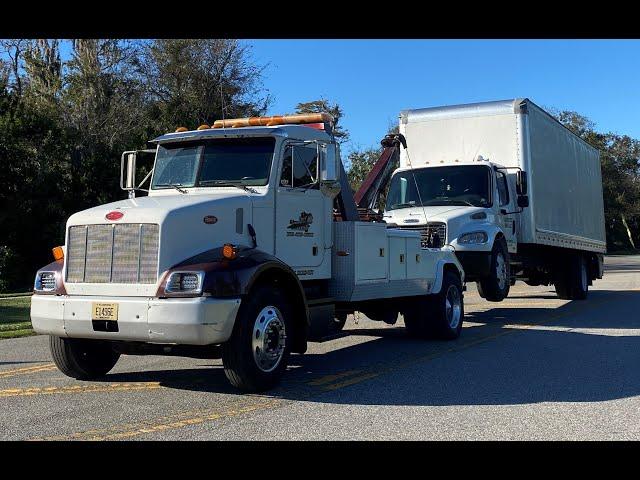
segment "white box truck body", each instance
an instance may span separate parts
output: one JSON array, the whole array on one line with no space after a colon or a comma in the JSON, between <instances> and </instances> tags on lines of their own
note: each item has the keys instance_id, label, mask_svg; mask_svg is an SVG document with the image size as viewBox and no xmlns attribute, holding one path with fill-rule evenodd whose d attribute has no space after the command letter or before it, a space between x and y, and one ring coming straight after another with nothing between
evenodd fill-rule
<instances>
[{"instance_id":1,"label":"white box truck body","mask_svg":"<svg viewBox=\"0 0 640 480\"><path fill-rule=\"evenodd\" d=\"M400 133L406 137L407 149L400 152L400 166L392 178L385 214L386 221L408 228L421 229L426 238L438 232L441 241L454 247L469 280L477 280L481 294L490 300L502 300L508 293L509 286L518 278L532 285L554 284L561 298L584 298L589 283L602 276L602 255L606 249L601 172L598 150L589 145L528 99L509 100L402 111L400 118Z\"/></svg>"}]
</instances>

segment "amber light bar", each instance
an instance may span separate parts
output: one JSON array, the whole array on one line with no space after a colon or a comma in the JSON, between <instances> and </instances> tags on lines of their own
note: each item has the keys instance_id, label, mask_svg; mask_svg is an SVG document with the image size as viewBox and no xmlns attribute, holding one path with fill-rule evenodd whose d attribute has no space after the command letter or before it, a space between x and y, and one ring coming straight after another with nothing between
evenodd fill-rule
<instances>
[{"instance_id":1,"label":"amber light bar","mask_svg":"<svg viewBox=\"0 0 640 480\"><path fill-rule=\"evenodd\" d=\"M254 117L240 118L221 120L216 120L212 128L234 128L254 126L272 126L286 124L309 124L326 123L333 124L333 117L326 113L317 113L313 114L306 114L279 116L261 117Z\"/></svg>"}]
</instances>

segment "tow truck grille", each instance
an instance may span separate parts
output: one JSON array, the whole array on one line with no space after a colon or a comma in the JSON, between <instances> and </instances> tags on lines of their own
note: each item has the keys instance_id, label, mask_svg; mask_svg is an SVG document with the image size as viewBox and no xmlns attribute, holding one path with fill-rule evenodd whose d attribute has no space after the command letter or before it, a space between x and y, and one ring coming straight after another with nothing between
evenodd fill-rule
<instances>
[{"instance_id":1,"label":"tow truck grille","mask_svg":"<svg viewBox=\"0 0 640 480\"><path fill-rule=\"evenodd\" d=\"M67 282L74 283L134 283L151 284L157 281L157 273L159 234L159 226L155 224L99 224L91 225L73 226L69 228L67 252Z\"/></svg>"},{"instance_id":2,"label":"tow truck grille","mask_svg":"<svg viewBox=\"0 0 640 480\"><path fill-rule=\"evenodd\" d=\"M422 248L428 248L428 239L429 235L433 232L437 232L443 245L446 243L446 223L442 222L428 222L426 226L401 226L402 229L413 230L421 232L421 244Z\"/></svg>"}]
</instances>

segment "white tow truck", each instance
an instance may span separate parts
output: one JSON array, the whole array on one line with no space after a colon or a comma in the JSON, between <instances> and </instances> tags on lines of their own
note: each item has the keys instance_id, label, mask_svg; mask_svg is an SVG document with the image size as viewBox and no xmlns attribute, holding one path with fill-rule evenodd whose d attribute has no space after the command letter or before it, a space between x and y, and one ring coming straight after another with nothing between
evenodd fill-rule
<instances>
[{"instance_id":1,"label":"white tow truck","mask_svg":"<svg viewBox=\"0 0 640 480\"><path fill-rule=\"evenodd\" d=\"M512 284L519 278L530 285L554 285L559 297L565 299L586 299L589 285L603 274L603 254L606 250L602 186L599 152L574 134L528 98L408 110L401 112L399 130L407 146L399 154L399 167L391 177L383 219L405 229L422 231L425 246L451 245L463 266L468 281L476 281L480 295L490 301L500 301L507 297ZM361 207L370 206L373 196L358 192L356 199ZM364 181L363 187L371 187L371 182Z\"/></svg>"},{"instance_id":2,"label":"white tow truck","mask_svg":"<svg viewBox=\"0 0 640 480\"><path fill-rule=\"evenodd\" d=\"M124 152L121 167L121 187L129 192L129 199L103 205L73 214L67 221L65 246L54 248L54 262L37 271L30 315L35 332L49 335L53 361L63 373L77 379L93 379L109 373L122 353L181 355L205 358L221 356L228 381L242 391L261 391L276 385L285 370L290 352L305 353L308 340L317 340L341 329L348 314L359 310L373 319L394 323L402 313L409 334L420 337L458 338L463 322L463 270L451 247L427 248L421 246L420 233L394 228L382 222L360 220L332 132L332 118L326 114L220 120L192 131L184 128L156 138L155 162L151 173L136 186L135 173L139 152ZM134 197L149 179L148 196Z\"/></svg>"}]
</instances>

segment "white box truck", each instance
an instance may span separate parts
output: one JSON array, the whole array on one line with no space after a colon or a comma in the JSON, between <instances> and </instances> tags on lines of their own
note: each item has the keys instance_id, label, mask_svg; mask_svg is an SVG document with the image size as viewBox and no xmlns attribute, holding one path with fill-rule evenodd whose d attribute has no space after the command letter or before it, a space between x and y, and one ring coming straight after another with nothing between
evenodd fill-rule
<instances>
[{"instance_id":1,"label":"white box truck","mask_svg":"<svg viewBox=\"0 0 640 480\"><path fill-rule=\"evenodd\" d=\"M74 214L67 220L65 245L54 249L55 261L37 272L31 306L31 319L35 332L49 335L53 361L63 373L74 378L93 379L109 373L122 353L221 357L230 383L244 391L261 391L276 384L286 368L289 353L305 353L307 342L340 330L348 314L360 310L371 318L394 323L401 312L410 335L456 339L462 329L464 273L451 247L422 248L420 234L360 220L342 165L328 114L316 115L230 119L188 131L185 127L155 139L155 164L150 174L136 187L135 176L137 152L124 152L121 167L121 187L130 192L129 199L102 205ZM134 193L150 177L148 196L136 197Z\"/></svg>"},{"instance_id":2,"label":"white box truck","mask_svg":"<svg viewBox=\"0 0 640 480\"><path fill-rule=\"evenodd\" d=\"M519 278L530 285L554 285L559 297L565 299L584 299L593 280L603 277L603 254L606 250L601 170L598 151L578 137L528 98L401 111L399 130L406 140L407 149L400 151L400 167L393 174L386 202L384 219L403 228L422 231L425 246L444 244L452 246L464 268L467 280L476 281L481 296L491 301L500 301L507 296L511 285Z\"/></svg>"}]
</instances>

